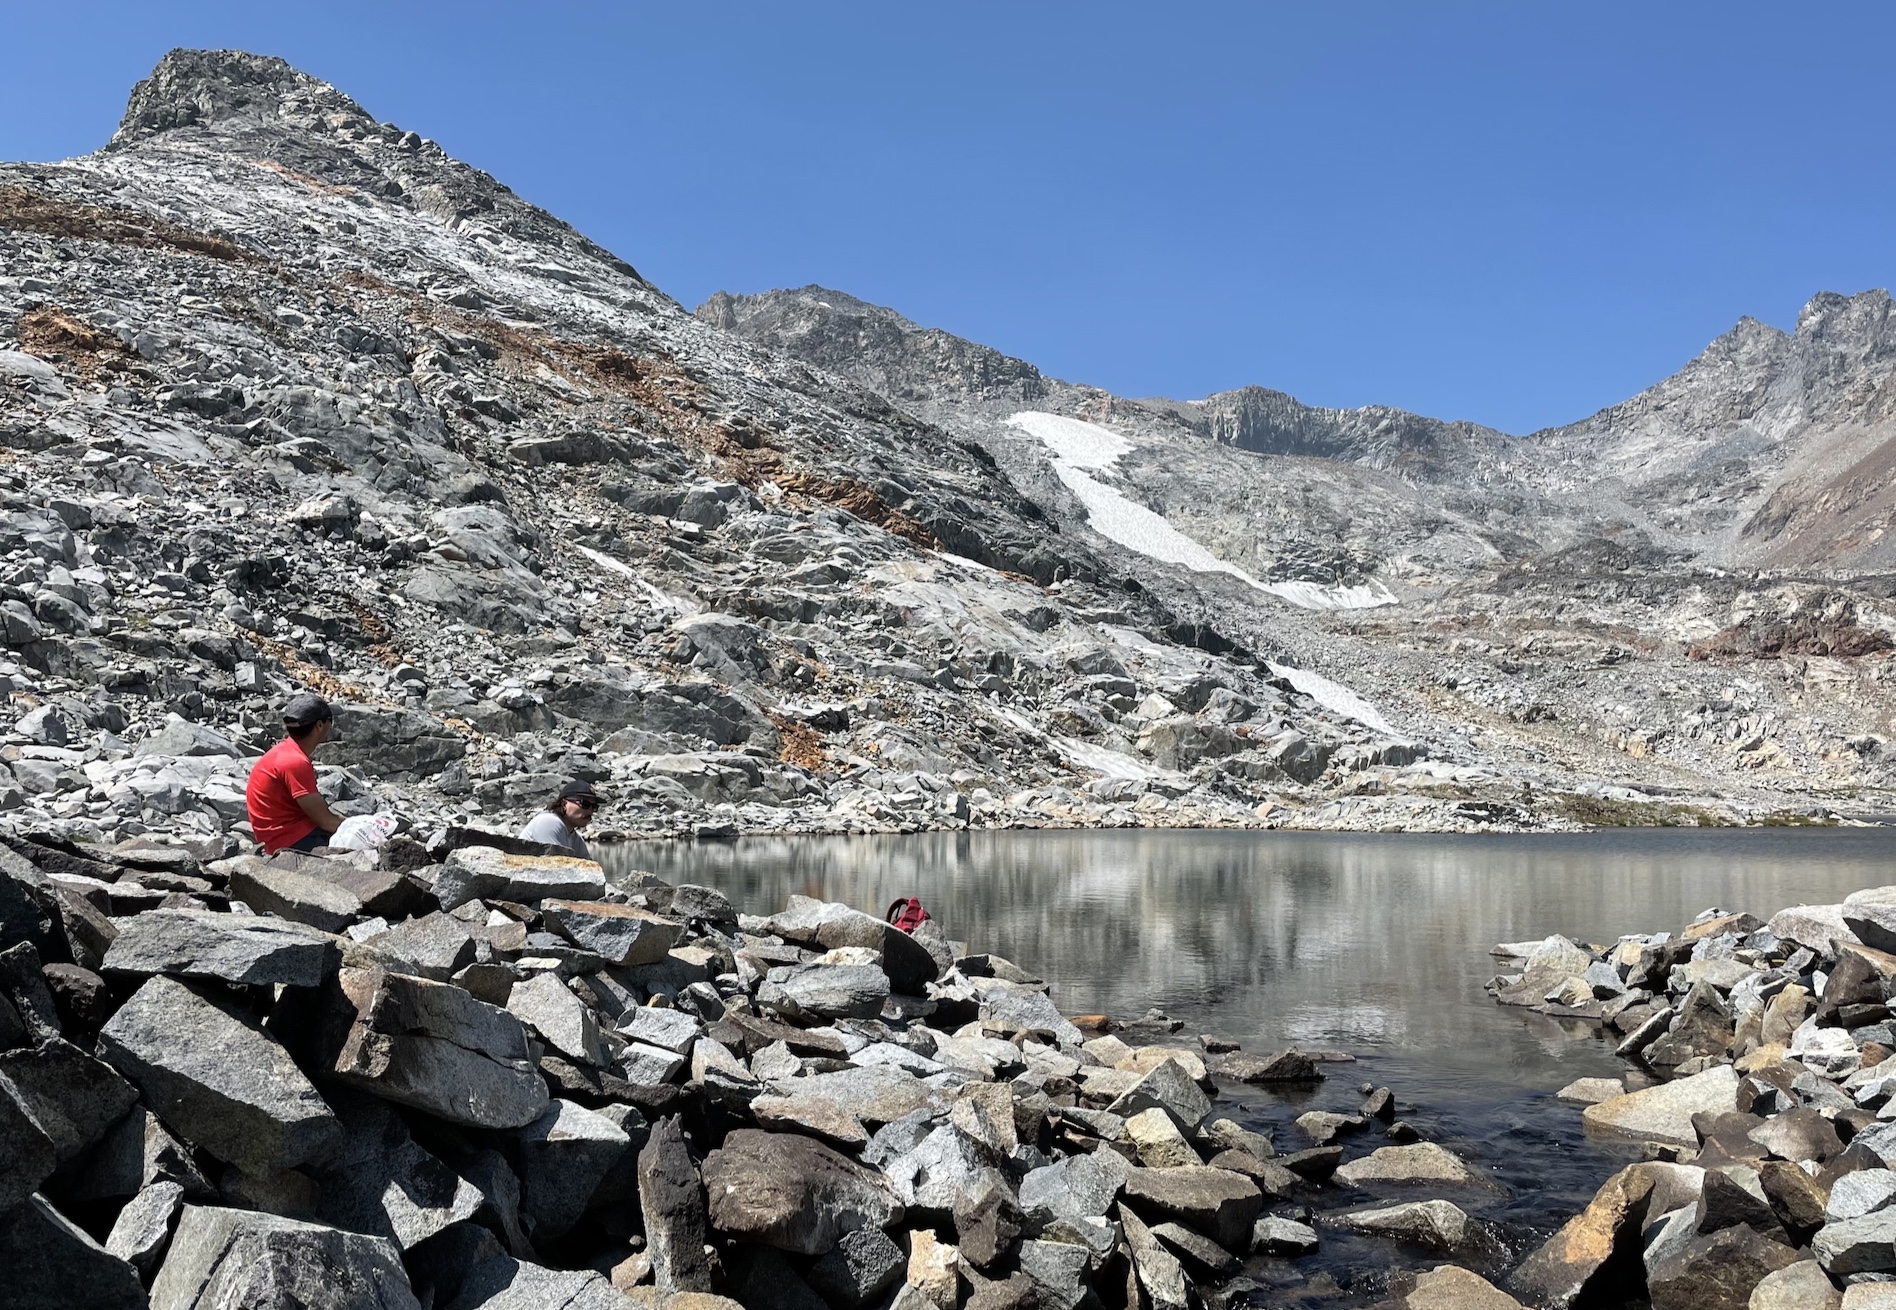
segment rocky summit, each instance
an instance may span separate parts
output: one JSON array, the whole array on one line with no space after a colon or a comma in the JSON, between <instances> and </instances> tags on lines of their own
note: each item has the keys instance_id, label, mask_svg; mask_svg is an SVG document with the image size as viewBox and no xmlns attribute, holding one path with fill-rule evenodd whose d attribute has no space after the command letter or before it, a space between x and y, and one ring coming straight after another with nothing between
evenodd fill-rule
<instances>
[{"instance_id":1,"label":"rocky summit","mask_svg":"<svg viewBox=\"0 0 1896 1310\"><path fill-rule=\"evenodd\" d=\"M242 781L293 690L316 688L340 704L339 741L318 754L324 789L344 814L389 810L433 832L473 816L513 823L570 777L593 780L608 799L598 830L663 836L1048 825L1221 825L1457 829L1634 820L1721 822L1874 809L1885 792L1889 662L1874 474L1886 299L1818 300L1793 338L1750 324L1655 392L1565 433L1518 439L1387 411L1323 412L1256 390L1190 403L1122 401L832 292L720 298L690 315L624 262L483 174L279 60L234 52L174 51L135 89L118 133L93 156L0 168L0 672L13 709L0 801L21 827L97 842L162 830L207 839L243 823ZM1847 487L1830 477L1847 446L1863 470Z\"/></svg>"}]
</instances>

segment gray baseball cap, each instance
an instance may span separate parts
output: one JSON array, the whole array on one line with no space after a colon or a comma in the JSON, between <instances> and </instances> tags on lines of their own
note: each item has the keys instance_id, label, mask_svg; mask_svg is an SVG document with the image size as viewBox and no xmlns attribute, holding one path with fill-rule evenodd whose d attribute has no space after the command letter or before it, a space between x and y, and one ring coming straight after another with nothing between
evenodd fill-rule
<instances>
[{"instance_id":1,"label":"gray baseball cap","mask_svg":"<svg viewBox=\"0 0 1896 1310\"><path fill-rule=\"evenodd\" d=\"M305 728L334 717L333 709L323 696L308 692L295 695L286 705L283 712L283 720L288 727Z\"/></svg>"}]
</instances>

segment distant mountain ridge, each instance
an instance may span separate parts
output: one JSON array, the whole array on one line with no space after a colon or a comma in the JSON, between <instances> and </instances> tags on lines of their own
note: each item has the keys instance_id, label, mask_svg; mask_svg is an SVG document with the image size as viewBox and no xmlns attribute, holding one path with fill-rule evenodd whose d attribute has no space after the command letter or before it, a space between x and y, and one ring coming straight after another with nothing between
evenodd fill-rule
<instances>
[{"instance_id":1,"label":"distant mountain ridge","mask_svg":"<svg viewBox=\"0 0 1896 1310\"><path fill-rule=\"evenodd\" d=\"M1635 396L1573 424L1515 436L1469 422L1441 420L1385 406L1338 410L1307 405L1284 392L1251 385L1193 400L1110 398L1115 409L1134 408L1228 446L1258 455L1320 459L1393 475L1416 487L1478 483L1597 508L1598 527L1642 531L1656 545L1716 564L1863 570L1896 566L1896 548L1885 531L1896 503L1896 431L1881 431L1896 419L1896 331L1888 292L1875 289L1852 296L1821 292L1803 308L1794 334L1745 318L1677 372ZM1046 378L1032 365L835 291L816 286L740 297L721 292L697 311L701 318L841 374L932 414L943 404L984 408L1098 391Z\"/></svg>"}]
</instances>

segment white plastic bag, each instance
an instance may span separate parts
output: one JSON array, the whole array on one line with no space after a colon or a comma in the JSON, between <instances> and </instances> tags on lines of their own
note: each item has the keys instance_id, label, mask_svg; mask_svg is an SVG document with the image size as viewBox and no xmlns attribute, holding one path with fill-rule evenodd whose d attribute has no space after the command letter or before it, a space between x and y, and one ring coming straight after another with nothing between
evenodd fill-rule
<instances>
[{"instance_id":1,"label":"white plastic bag","mask_svg":"<svg viewBox=\"0 0 1896 1310\"><path fill-rule=\"evenodd\" d=\"M333 849L362 850L373 849L383 844L393 833L399 823L393 816L379 814L348 817L329 838L327 844Z\"/></svg>"}]
</instances>

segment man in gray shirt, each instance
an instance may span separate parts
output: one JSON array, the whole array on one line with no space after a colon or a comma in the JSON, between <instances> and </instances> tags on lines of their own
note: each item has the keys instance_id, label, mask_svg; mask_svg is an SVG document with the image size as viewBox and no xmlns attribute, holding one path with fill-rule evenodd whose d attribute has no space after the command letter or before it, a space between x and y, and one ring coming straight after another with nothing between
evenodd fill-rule
<instances>
[{"instance_id":1,"label":"man in gray shirt","mask_svg":"<svg viewBox=\"0 0 1896 1310\"><path fill-rule=\"evenodd\" d=\"M574 780L563 786L556 797L521 829L518 835L522 839L559 847L569 854L584 859L591 859L589 848L578 830L590 822L600 802L598 795L588 782Z\"/></svg>"}]
</instances>

